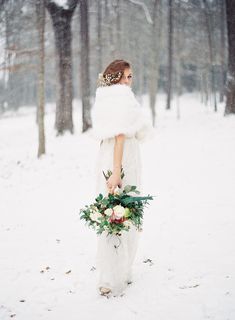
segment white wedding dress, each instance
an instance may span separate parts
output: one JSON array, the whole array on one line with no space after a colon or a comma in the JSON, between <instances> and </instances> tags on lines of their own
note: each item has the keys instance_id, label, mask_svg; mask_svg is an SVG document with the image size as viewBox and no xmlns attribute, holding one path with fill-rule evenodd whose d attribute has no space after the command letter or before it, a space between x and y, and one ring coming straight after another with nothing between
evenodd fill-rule
<instances>
[{"instance_id":1,"label":"white wedding dress","mask_svg":"<svg viewBox=\"0 0 235 320\"><path fill-rule=\"evenodd\" d=\"M105 232L97 236L97 250L96 265L98 277L97 289L104 287L112 289L112 295L120 295L126 287L128 282L132 282L132 267L137 249L140 233L134 225L132 225L129 231L123 231L121 236L109 235ZM125 175L122 180L122 186L121 190L127 185L135 185L141 193L141 160L138 140L134 136L125 138L124 146L122 166ZM96 194L102 193L104 195L108 194L105 178L102 171L112 170L113 164L113 155L115 138L109 138L102 141L98 155L96 169L97 176L96 183Z\"/></svg>"},{"instance_id":2,"label":"white wedding dress","mask_svg":"<svg viewBox=\"0 0 235 320\"><path fill-rule=\"evenodd\" d=\"M149 138L154 136L154 131L150 121L145 116L142 112L141 108L130 87L126 85L117 84L106 87L98 87L96 91L95 103L91 111L92 122L93 126L91 132L93 137L99 141L100 146L95 167L96 179L96 183L95 187L96 197L100 192L104 195L108 194L105 178L103 174L109 170L113 171L113 158L114 152L115 136L121 133L125 134L124 146L122 160L122 165L125 176L122 181L122 189L127 185L135 185L142 196L141 183L142 168L139 141L143 142ZM122 294L127 285L132 279L132 267L136 254L140 233L133 224L129 231L123 231L121 236L102 234L97 236L97 252L96 256L97 282L97 289L104 287L112 289L112 295L118 295Z\"/></svg>"}]
</instances>

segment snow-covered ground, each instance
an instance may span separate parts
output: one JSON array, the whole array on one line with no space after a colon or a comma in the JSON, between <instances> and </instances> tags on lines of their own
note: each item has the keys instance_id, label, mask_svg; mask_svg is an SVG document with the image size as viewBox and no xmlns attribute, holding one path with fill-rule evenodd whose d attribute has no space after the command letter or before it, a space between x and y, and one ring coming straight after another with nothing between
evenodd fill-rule
<instances>
[{"instance_id":1,"label":"snow-covered ground","mask_svg":"<svg viewBox=\"0 0 235 320\"><path fill-rule=\"evenodd\" d=\"M144 226L134 267L134 282L127 289L124 296L108 299L98 295L95 288L96 280L95 260L96 236L94 232L85 227L83 221L79 220L79 208L93 200L95 158L100 144L90 138L90 133L80 134L81 122L80 105L76 104L74 116L75 135L66 134L62 137L55 137L53 107L47 105L46 126L46 142L47 154L38 161L37 156L37 128L35 122L35 109L22 110L17 114L0 119L0 319L47 320L103 319L108 317L114 319L200 320L204 319L223 320L235 320L235 231L235 116L223 117L224 106L220 105L217 113L201 104L197 95L184 95L181 99L181 119L177 121L175 102L172 111L166 111L164 96L158 99L156 139L141 145L144 188L145 192L157 196L146 210Z\"/></svg>"}]
</instances>

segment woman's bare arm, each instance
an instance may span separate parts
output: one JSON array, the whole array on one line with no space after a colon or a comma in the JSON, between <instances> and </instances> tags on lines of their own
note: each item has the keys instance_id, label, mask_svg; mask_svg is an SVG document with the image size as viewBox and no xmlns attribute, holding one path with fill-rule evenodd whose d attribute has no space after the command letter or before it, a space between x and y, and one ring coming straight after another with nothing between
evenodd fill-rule
<instances>
[{"instance_id":1,"label":"woman's bare arm","mask_svg":"<svg viewBox=\"0 0 235 320\"><path fill-rule=\"evenodd\" d=\"M115 136L114 154L113 163L113 173L121 174L122 161L125 136L124 134L120 134L117 136Z\"/></svg>"},{"instance_id":2,"label":"woman's bare arm","mask_svg":"<svg viewBox=\"0 0 235 320\"><path fill-rule=\"evenodd\" d=\"M121 169L122 165L123 151L125 139L125 135L124 134L120 134L116 136L115 137L114 153L113 160L113 172L109 179L107 181L107 185L110 193L114 193L113 192L118 185L120 188L122 183L121 178Z\"/></svg>"}]
</instances>

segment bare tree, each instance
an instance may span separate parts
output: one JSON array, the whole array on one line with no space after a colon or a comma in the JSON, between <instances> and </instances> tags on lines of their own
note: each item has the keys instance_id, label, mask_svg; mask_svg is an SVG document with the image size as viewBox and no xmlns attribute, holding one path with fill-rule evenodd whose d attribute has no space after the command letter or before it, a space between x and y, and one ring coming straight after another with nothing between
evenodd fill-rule
<instances>
[{"instance_id":1,"label":"bare tree","mask_svg":"<svg viewBox=\"0 0 235 320\"><path fill-rule=\"evenodd\" d=\"M67 130L73 133L72 103L73 97L72 74L72 62L71 43L72 39L71 28L71 22L74 11L77 5L79 0L68 0L67 4L65 7L58 5L52 0L46 0L46 6L51 16L54 32L55 37L56 59L57 80L57 84L56 88L57 92L56 101L56 117L55 126L57 130L57 134L63 134Z\"/></svg>"},{"instance_id":2,"label":"bare tree","mask_svg":"<svg viewBox=\"0 0 235 320\"><path fill-rule=\"evenodd\" d=\"M37 0L36 3L37 30L38 32L39 54L38 75L38 97L37 116L39 137L38 152L38 157L45 153L45 143L44 122L44 112L45 92L44 94L45 81L44 76L45 78L44 65L45 56L44 49L44 45L45 23L45 1L43 0Z\"/></svg>"},{"instance_id":3,"label":"bare tree","mask_svg":"<svg viewBox=\"0 0 235 320\"><path fill-rule=\"evenodd\" d=\"M15 2L5 0L1 2L4 4L5 20L5 60L6 72L8 80L6 83L6 101L9 108L16 110L19 108L19 99L18 92L20 76L18 70L14 66L17 61L20 61L19 54L20 32L17 33L15 27L16 29L17 22L13 19L14 15L20 12L23 5L22 1Z\"/></svg>"},{"instance_id":4,"label":"bare tree","mask_svg":"<svg viewBox=\"0 0 235 320\"><path fill-rule=\"evenodd\" d=\"M208 0L203 0L205 17L205 22L207 33L208 39L209 59L210 64L211 82L212 92L214 99L214 110L216 113L217 109L216 91L215 88L215 78L213 64L213 55L214 57L213 50L213 41L212 22L211 11L208 2Z\"/></svg>"},{"instance_id":5,"label":"bare tree","mask_svg":"<svg viewBox=\"0 0 235 320\"><path fill-rule=\"evenodd\" d=\"M88 0L80 0L80 24L81 46L81 57L80 74L81 76L80 81L81 87L82 109L82 115L83 123L82 132L87 131L91 126L91 120L90 111L91 107L90 102L90 80L89 73L90 69L89 64L89 36L88 5Z\"/></svg>"},{"instance_id":6,"label":"bare tree","mask_svg":"<svg viewBox=\"0 0 235 320\"><path fill-rule=\"evenodd\" d=\"M102 13L102 5L103 1L102 0L98 2L97 3L97 53L98 63L97 61L98 67L98 72L101 72L102 70L103 65L102 60L102 54L103 56L102 49Z\"/></svg>"},{"instance_id":7,"label":"bare tree","mask_svg":"<svg viewBox=\"0 0 235 320\"><path fill-rule=\"evenodd\" d=\"M216 0L218 1L218 5L220 12L220 67L220 102L223 102L224 98L225 91L226 73L225 64L226 58L225 54L226 50L226 39L225 34L226 30L226 14L225 5L224 1Z\"/></svg>"},{"instance_id":8,"label":"bare tree","mask_svg":"<svg viewBox=\"0 0 235 320\"><path fill-rule=\"evenodd\" d=\"M122 2L119 0L117 0L116 7L115 5L116 17L116 32L117 36L116 38L117 44L117 48L116 50L118 55L120 55L122 52L122 19L121 9L122 7Z\"/></svg>"},{"instance_id":9,"label":"bare tree","mask_svg":"<svg viewBox=\"0 0 235 320\"><path fill-rule=\"evenodd\" d=\"M228 44L228 70L227 74L226 95L226 102L225 115L233 113L234 115L235 111L235 8L234 1L232 0L226 0L226 10L227 22Z\"/></svg>"},{"instance_id":10,"label":"bare tree","mask_svg":"<svg viewBox=\"0 0 235 320\"><path fill-rule=\"evenodd\" d=\"M156 100L156 96L158 88L158 84L159 64L159 49L160 51L159 45L160 41L158 41L160 37L159 36L159 27L160 25L158 21L159 15L159 0L154 0L153 11L153 24L151 25L152 29L151 31L152 33L152 44L150 60L151 67L150 68L150 74L149 89L150 103L150 107L152 115L152 120L153 126L155 125L155 121L156 113L155 108Z\"/></svg>"},{"instance_id":11,"label":"bare tree","mask_svg":"<svg viewBox=\"0 0 235 320\"><path fill-rule=\"evenodd\" d=\"M74 87L81 86L81 90L76 90L83 101L83 108L84 130L90 126L90 111L89 91L96 86L97 71L101 72L104 65L114 59L119 57L131 62L135 76L134 87L140 100L144 93L149 93L152 113L154 113L157 100L156 90L165 90L169 99L174 89L180 97L180 92L197 90L201 88L203 102L215 98L215 90L211 95L212 84L211 77L214 70L214 89L220 90L222 95L222 73L227 71L227 35L225 13L220 0L181 1L177 0L170 0L171 5L169 10L169 1L158 0L160 4L160 13L154 9L155 0L146 1L142 0L106 0L83 2L81 10L88 13L80 15L80 7L73 14L74 7L79 5L79 0L45 0L52 22L48 24L45 43L47 49L45 53L45 76L47 83L45 94L45 101L51 102L55 100L54 95L54 85L56 84L56 125L61 134L66 130L72 131L73 125L72 112L72 68L71 55L75 55L74 62L75 66L73 83ZM0 32L4 35L0 44L0 50L4 51L5 57L0 59L0 69L2 76L0 80L0 99L2 106L2 112L16 109L20 106L31 106L36 104L38 60L37 43L37 26L35 22L35 1L29 0L0 0L4 5L0 12ZM172 59L168 59L168 50L170 42L168 33L173 36L172 43L172 49L173 64L168 75L172 77L174 85L167 87L172 82L167 80L167 67ZM210 20L209 26L211 39L208 39L208 18L206 28L205 9L203 2L208 3ZM172 32L169 32L168 15L173 8ZM79 30L75 35L76 41L71 48L72 35L71 30L71 23L74 30ZM210 60L209 46L212 50L213 66ZM76 35L81 30L81 41L77 41ZM77 63L82 64L78 71ZM124 15L127 11L131 15ZM56 69L53 62L57 63ZM55 49L53 41L55 37Z\"/></svg>"},{"instance_id":12,"label":"bare tree","mask_svg":"<svg viewBox=\"0 0 235 320\"><path fill-rule=\"evenodd\" d=\"M173 66L173 22L173 1L175 0L168 0L168 5L169 3L168 10L169 21L168 40L168 75L167 94L167 104L166 109L170 109L171 107L172 90L172 86Z\"/></svg>"},{"instance_id":13,"label":"bare tree","mask_svg":"<svg viewBox=\"0 0 235 320\"><path fill-rule=\"evenodd\" d=\"M182 14L181 2L180 1L176 3L175 9L177 18L175 20L175 31L176 29L175 36L175 52L176 60L175 64L176 74L176 89L177 99L176 103L177 111L177 119L180 119L180 97L182 93L181 83L182 63L182 57L183 45L182 41L184 37L184 30L185 29L181 28Z\"/></svg>"}]
</instances>

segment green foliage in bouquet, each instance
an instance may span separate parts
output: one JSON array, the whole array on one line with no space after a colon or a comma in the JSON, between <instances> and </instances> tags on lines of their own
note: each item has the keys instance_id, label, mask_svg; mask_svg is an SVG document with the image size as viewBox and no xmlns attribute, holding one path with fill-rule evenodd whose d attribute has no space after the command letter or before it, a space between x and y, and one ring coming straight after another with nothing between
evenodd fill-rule
<instances>
[{"instance_id":1,"label":"green foliage in bouquet","mask_svg":"<svg viewBox=\"0 0 235 320\"><path fill-rule=\"evenodd\" d=\"M90 205L86 205L84 209L80 209L80 218L86 221L87 225L95 230L98 235L105 231L109 234L121 235L122 231L128 231L132 223L137 229L140 229L142 225L143 221L143 217L144 207L149 204L148 200L153 200L153 196L134 196L129 193L140 194L136 186L126 185L123 191L112 194L105 196L100 193L95 199L95 202Z\"/></svg>"},{"instance_id":2,"label":"green foliage in bouquet","mask_svg":"<svg viewBox=\"0 0 235 320\"><path fill-rule=\"evenodd\" d=\"M108 179L112 174L112 171L111 170L107 170L107 173L106 173L103 171L102 171L104 176L107 181ZM124 171L122 166L121 169L121 179L123 179L124 175L125 177Z\"/></svg>"}]
</instances>

